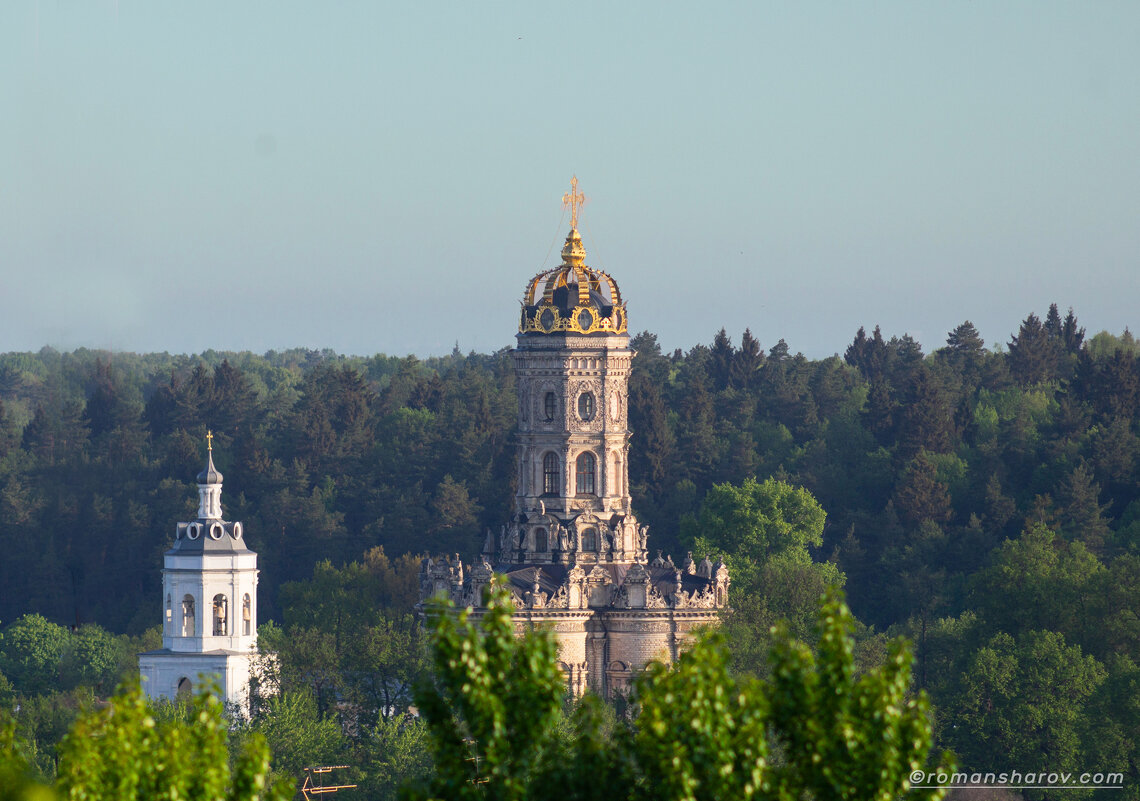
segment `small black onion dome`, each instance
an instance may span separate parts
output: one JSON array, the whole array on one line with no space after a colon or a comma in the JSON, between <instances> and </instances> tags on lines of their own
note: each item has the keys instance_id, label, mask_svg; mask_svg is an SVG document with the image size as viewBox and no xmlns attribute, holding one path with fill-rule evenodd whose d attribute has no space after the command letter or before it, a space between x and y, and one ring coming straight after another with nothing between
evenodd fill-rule
<instances>
[{"instance_id":1,"label":"small black onion dome","mask_svg":"<svg viewBox=\"0 0 1140 801\"><path fill-rule=\"evenodd\" d=\"M208 450L208 461L206 467L197 475L197 484L204 485L222 484L223 476L216 468L212 459L212 450Z\"/></svg>"}]
</instances>

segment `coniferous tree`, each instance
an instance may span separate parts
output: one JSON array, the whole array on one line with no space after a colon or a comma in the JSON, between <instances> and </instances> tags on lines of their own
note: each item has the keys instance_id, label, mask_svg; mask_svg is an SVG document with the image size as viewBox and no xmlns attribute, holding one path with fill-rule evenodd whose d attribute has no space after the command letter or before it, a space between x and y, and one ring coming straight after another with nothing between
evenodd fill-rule
<instances>
[{"instance_id":1,"label":"coniferous tree","mask_svg":"<svg viewBox=\"0 0 1140 801\"><path fill-rule=\"evenodd\" d=\"M1068 353L1073 354L1077 353L1081 350L1085 336L1085 329L1078 326L1077 319L1074 314L1073 309L1070 307L1061 327L1061 339L1065 349Z\"/></svg>"},{"instance_id":2,"label":"coniferous tree","mask_svg":"<svg viewBox=\"0 0 1140 801\"><path fill-rule=\"evenodd\" d=\"M715 388L720 392L730 386L733 361L735 356L735 350L724 328L721 328L715 336L710 350L711 360L711 375L713 379Z\"/></svg>"},{"instance_id":3,"label":"coniferous tree","mask_svg":"<svg viewBox=\"0 0 1140 801\"><path fill-rule=\"evenodd\" d=\"M1051 303L1044 322L1044 329L1050 337L1060 340L1062 337L1062 323L1057 304Z\"/></svg>"},{"instance_id":4,"label":"coniferous tree","mask_svg":"<svg viewBox=\"0 0 1140 801\"><path fill-rule=\"evenodd\" d=\"M1095 553L1103 552L1109 533L1108 524L1103 515L1108 506L1100 504L1100 485L1094 482L1091 474L1083 463L1078 465L1062 483L1058 493L1058 499L1060 506L1058 515L1062 533L1070 540L1079 540Z\"/></svg>"},{"instance_id":5,"label":"coniferous tree","mask_svg":"<svg viewBox=\"0 0 1140 801\"><path fill-rule=\"evenodd\" d=\"M926 366L919 366L914 372L912 381L899 417L898 441L901 454L908 458L922 450L934 453L945 453L951 449L956 438L952 409L938 380Z\"/></svg>"},{"instance_id":6,"label":"coniferous tree","mask_svg":"<svg viewBox=\"0 0 1140 801\"><path fill-rule=\"evenodd\" d=\"M1030 313L1020 326L1018 334L1012 337L1008 347L1008 357L1011 374L1023 385L1030 385L1051 380L1056 376L1060 351L1059 339L1051 337L1050 333L1034 313Z\"/></svg>"},{"instance_id":7,"label":"coniferous tree","mask_svg":"<svg viewBox=\"0 0 1140 801\"><path fill-rule=\"evenodd\" d=\"M757 379L757 374L763 364L763 354L760 348L760 344L752 335L750 329L746 328L741 341L741 346L733 355L730 367L729 384L745 391L753 388Z\"/></svg>"},{"instance_id":8,"label":"coniferous tree","mask_svg":"<svg viewBox=\"0 0 1140 801\"><path fill-rule=\"evenodd\" d=\"M936 467L925 452L921 452L911 460L901 483L897 489L894 498L894 503L903 519L913 525L928 521L940 524L948 522L952 516L952 510L949 492L945 484L938 480Z\"/></svg>"}]
</instances>

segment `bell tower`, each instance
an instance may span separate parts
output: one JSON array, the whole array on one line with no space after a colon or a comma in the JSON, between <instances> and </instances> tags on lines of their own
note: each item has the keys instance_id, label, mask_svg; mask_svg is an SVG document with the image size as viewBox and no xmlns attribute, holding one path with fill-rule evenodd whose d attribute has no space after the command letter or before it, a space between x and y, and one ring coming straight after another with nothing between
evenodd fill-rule
<instances>
[{"instance_id":1,"label":"bell tower","mask_svg":"<svg viewBox=\"0 0 1140 801\"><path fill-rule=\"evenodd\" d=\"M246 547L242 523L223 521L221 499L223 477L212 460L212 433L207 433L207 464L197 477L199 504L195 521L177 523L173 545L165 554L162 575L163 609L163 649L140 654L140 670L148 696L170 698L195 689L200 677L213 676L218 681L224 701L244 707L248 704L248 691L257 633L257 554Z\"/></svg>"}]
</instances>

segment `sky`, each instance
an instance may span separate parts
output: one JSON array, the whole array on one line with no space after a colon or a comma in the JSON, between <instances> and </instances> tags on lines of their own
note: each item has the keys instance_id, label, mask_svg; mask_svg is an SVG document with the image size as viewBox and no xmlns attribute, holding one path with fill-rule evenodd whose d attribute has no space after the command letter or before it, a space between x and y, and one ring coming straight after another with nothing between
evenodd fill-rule
<instances>
[{"instance_id":1,"label":"sky","mask_svg":"<svg viewBox=\"0 0 1140 801\"><path fill-rule=\"evenodd\" d=\"M812 358L843 352L860 326L914 336L930 352L967 318L990 344L1005 343L1028 313L1071 307L1090 332L1140 330L1140 2L664 2L538 3L351 2L84 0L5 0L0 6L0 351L88 348L181 353L309 347L360 355L489 351L513 345L522 290L533 273L555 265L569 222L560 200L574 174L587 198L580 226L590 265L614 275L628 303L631 331L652 330L667 351L708 342L724 326L735 342L748 327L766 349L781 339Z\"/></svg>"}]
</instances>

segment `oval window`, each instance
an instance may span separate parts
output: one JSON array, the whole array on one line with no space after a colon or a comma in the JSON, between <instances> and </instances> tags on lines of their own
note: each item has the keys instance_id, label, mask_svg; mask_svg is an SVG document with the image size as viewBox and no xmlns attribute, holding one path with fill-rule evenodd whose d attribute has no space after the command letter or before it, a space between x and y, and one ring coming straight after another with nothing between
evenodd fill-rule
<instances>
[{"instance_id":1,"label":"oval window","mask_svg":"<svg viewBox=\"0 0 1140 801\"><path fill-rule=\"evenodd\" d=\"M578 414L581 419L587 421L592 420L595 414L595 399L593 394L589 392L585 392L578 397Z\"/></svg>"}]
</instances>

